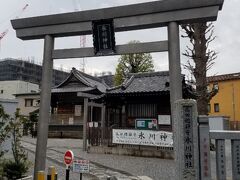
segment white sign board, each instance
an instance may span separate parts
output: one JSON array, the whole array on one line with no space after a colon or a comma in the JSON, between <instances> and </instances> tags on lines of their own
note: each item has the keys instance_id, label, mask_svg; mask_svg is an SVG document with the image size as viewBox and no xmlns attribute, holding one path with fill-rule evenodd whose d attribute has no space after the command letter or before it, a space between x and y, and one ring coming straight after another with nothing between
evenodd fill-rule
<instances>
[{"instance_id":1,"label":"white sign board","mask_svg":"<svg viewBox=\"0 0 240 180\"><path fill-rule=\"evenodd\" d=\"M138 120L140 121L137 121L137 127L140 128L144 128L145 126L145 121L144 120L142 121Z\"/></svg>"},{"instance_id":2,"label":"white sign board","mask_svg":"<svg viewBox=\"0 0 240 180\"><path fill-rule=\"evenodd\" d=\"M170 132L162 131L142 130L133 130L125 129L127 130L121 129L113 129L113 143L120 144L142 145L149 146L169 147L173 147L173 134Z\"/></svg>"},{"instance_id":3,"label":"white sign board","mask_svg":"<svg viewBox=\"0 0 240 180\"><path fill-rule=\"evenodd\" d=\"M98 127L98 122L94 122L94 127Z\"/></svg>"},{"instance_id":4,"label":"white sign board","mask_svg":"<svg viewBox=\"0 0 240 180\"><path fill-rule=\"evenodd\" d=\"M75 116L81 116L82 106L80 105L75 105L75 109L74 113L75 111Z\"/></svg>"},{"instance_id":5,"label":"white sign board","mask_svg":"<svg viewBox=\"0 0 240 180\"><path fill-rule=\"evenodd\" d=\"M158 115L158 124L165 125L170 125L171 123L171 116L169 115Z\"/></svg>"},{"instance_id":6,"label":"white sign board","mask_svg":"<svg viewBox=\"0 0 240 180\"><path fill-rule=\"evenodd\" d=\"M73 125L74 123L74 118L73 117L69 117L69 125Z\"/></svg>"},{"instance_id":7,"label":"white sign board","mask_svg":"<svg viewBox=\"0 0 240 180\"><path fill-rule=\"evenodd\" d=\"M94 125L94 123L92 122L88 122L88 127L93 127Z\"/></svg>"},{"instance_id":8,"label":"white sign board","mask_svg":"<svg viewBox=\"0 0 240 180\"><path fill-rule=\"evenodd\" d=\"M89 165L89 160L75 160L73 163L73 172L80 173L89 173L90 166Z\"/></svg>"}]
</instances>

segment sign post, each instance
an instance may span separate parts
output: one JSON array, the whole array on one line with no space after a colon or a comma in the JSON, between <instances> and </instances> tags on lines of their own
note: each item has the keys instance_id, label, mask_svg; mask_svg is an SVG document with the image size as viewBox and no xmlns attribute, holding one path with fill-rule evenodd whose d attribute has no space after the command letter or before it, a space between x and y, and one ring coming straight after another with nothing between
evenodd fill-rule
<instances>
[{"instance_id":1,"label":"sign post","mask_svg":"<svg viewBox=\"0 0 240 180\"><path fill-rule=\"evenodd\" d=\"M65 152L64 158L64 162L66 165L66 180L69 180L70 169L70 165L72 164L74 157L74 155L72 151L70 150L69 150Z\"/></svg>"},{"instance_id":2,"label":"sign post","mask_svg":"<svg viewBox=\"0 0 240 180\"><path fill-rule=\"evenodd\" d=\"M73 163L73 172L80 173L80 180L82 180L82 174L85 173L89 173L90 166L89 164L89 160L75 160Z\"/></svg>"}]
</instances>

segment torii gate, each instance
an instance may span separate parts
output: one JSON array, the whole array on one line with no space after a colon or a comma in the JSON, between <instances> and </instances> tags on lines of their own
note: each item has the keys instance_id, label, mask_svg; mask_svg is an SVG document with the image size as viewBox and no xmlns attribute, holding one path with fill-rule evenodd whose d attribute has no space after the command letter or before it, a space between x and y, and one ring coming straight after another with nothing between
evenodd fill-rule
<instances>
[{"instance_id":1,"label":"torii gate","mask_svg":"<svg viewBox=\"0 0 240 180\"><path fill-rule=\"evenodd\" d=\"M97 20L112 19L115 32L143 29L168 26L168 40L164 41L134 44L129 44L116 46L114 53L99 55L116 55L132 53L159 52L168 51L169 59L170 87L171 112L174 113L173 103L177 100L182 98L181 70L180 63L179 25L185 23L192 23L214 21L217 19L218 11L222 9L223 0L164 0L145 3L85 11L61 14L36 17L22 19L12 20L12 26L16 31L17 37L23 40L44 39L44 55L43 60L42 83L40 109L40 117L39 121L35 163L35 180L36 178L36 172L40 170L45 170L48 129L49 112L50 106L53 59L58 59L77 58L99 56L94 53L94 48L58 49L54 49L54 39L58 37L63 37L79 35L85 35L92 34L92 22ZM86 119L85 117L84 130L84 137L86 134ZM177 119L172 119L174 125ZM173 126L174 132L178 128ZM84 147L86 147L86 142L84 139Z\"/></svg>"}]
</instances>

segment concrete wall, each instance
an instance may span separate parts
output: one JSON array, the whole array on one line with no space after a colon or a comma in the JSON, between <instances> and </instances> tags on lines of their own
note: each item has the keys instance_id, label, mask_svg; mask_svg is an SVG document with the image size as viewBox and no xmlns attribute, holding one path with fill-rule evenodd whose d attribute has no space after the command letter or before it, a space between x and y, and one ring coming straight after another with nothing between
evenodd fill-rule
<instances>
[{"instance_id":1,"label":"concrete wall","mask_svg":"<svg viewBox=\"0 0 240 180\"><path fill-rule=\"evenodd\" d=\"M18 102L17 100L2 99L0 99L0 103L4 108L5 112L11 116L14 116L14 114L16 111L17 106Z\"/></svg>"},{"instance_id":2,"label":"concrete wall","mask_svg":"<svg viewBox=\"0 0 240 180\"><path fill-rule=\"evenodd\" d=\"M223 116L209 116L209 126L210 130L228 130L229 128L229 117Z\"/></svg>"},{"instance_id":3,"label":"concrete wall","mask_svg":"<svg viewBox=\"0 0 240 180\"><path fill-rule=\"evenodd\" d=\"M165 159L174 159L174 155L173 150L160 149L156 150L151 149L147 149L142 146L141 145L142 150L141 148L140 150L140 146L132 146L132 148L123 148L119 146L117 147L96 146L95 146L90 146L88 147L88 151L89 153L106 154L113 154L129 156L149 157L153 157Z\"/></svg>"},{"instance_id":4,"label":"concrete wall","mask_svg":"<svg viewBox=\"0 0 240 180\"><path fill-rule=\"evenodd\" d=\"M33 92L38 92L39 90L39 85L27 82L21 81L0 81L0 98L7 99L15 99L15 96L13 94L29 93L35 91Z\"/></svg>"}]
</instances>

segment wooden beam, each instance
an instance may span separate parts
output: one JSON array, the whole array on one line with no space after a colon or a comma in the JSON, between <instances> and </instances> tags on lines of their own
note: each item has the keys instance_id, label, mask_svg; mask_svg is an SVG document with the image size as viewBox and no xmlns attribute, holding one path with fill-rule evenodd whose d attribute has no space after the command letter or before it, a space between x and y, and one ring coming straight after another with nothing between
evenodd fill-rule
<instances>
[{"instance_id":1,"label":"wooden beam","mask_svg":"<svg viewBox=\"0 0 240 180\"><path fill-rule=\"evenodd\" d=\"M77 92L77 95L78 97L91 98L95 97L97 95L89 94L90 93Z\"/></svg>"},{"instance_id":2,"label":"wooden beam","mask_svg":"<svg viewBox=\"0 0 240 180\"><path fill-rule=\"evenodd\" d=\"M114 18L114 24L115 32L143 29L150 28L155 28L165 26L170 22L178 22L179 24L186 23L199 22L208 21L212 21L216 20L219 8L218 6L209 6L211 7L206 7L191 9L171 11L169 12L164 12L149 14L139 15L128 17ZM49 26L30 27L18 29L16 31L18 38L25 40L36 39L42 39L45 35L49 34L55 37L71 36L78 35L84 35L92 33L92 21L88 21L86 22L77 22L65 24L47 25Z\"/></svg>"},{"instance_id":3,"label":"wooden beam","mask_svg":"<svg viewBox=\"0 0 240 180\"><path fill-rule=\"evenodd\" d=\"M90 102L89 101L88 106L97 107L103 108L102 107L105 105L92 102Z\"/></svg>"},{"instance_id":4,"label":"wooden beam","mask_svg":"<svg viewBox=\"0 0 240 180\"><path fill-rule=\"evenodd\" d=\"M157 41L159 42L143 43L132 44L120 45L116 46L116 53L106 54L109 56L113 55L117 55L133 53L137 53L154 52L161 52L168 51L168 41ZM68 49L54 50L53 53L53 59L59 59L76 58L91 57L95 57L94 48L90 47L88 48L84 48ZM102 55L97 55L100 56Z\"/></svg>"}]
</instances>

